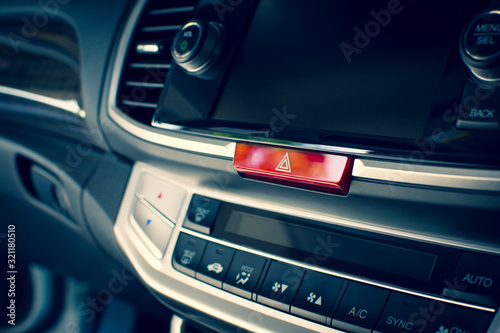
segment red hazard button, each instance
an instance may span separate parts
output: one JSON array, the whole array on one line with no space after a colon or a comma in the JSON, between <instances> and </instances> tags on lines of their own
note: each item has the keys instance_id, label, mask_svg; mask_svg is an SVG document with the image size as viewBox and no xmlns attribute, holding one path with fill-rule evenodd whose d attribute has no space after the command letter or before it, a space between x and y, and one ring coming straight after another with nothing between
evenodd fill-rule
<instances>
[{"instance_id":1,"label":"red hazard button","mask_svg":"<svg viewBox=\"0 0 500 333\"><path fill-rule=\"evenodd\" d=\"M240 175L250 178L304 188L315 190L347 194L351 182L352 166L353 159L347 156L278 147L273 147L262 145L243 143L237 143L234 160L234 166Z\"/></svg>"}]
</instances>

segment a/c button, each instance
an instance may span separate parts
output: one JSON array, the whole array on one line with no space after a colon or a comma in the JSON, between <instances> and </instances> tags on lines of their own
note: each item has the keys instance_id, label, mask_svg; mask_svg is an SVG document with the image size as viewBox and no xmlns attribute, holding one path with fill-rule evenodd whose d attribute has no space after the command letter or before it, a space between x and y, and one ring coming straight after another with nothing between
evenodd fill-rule
<instances>
[{"instance_id":1,"label":"a/c button","mask_svg":"<svg viewBox=\"0 0 500 333\"><path fill-rule=\"evenodd\" d=\"M334 316L332 326L341 329L352 332L360 333L371 332L377 321L389 296L390 291L380 288L355 282L350 282L338 309Z\"/></svg>"}]
</instances>

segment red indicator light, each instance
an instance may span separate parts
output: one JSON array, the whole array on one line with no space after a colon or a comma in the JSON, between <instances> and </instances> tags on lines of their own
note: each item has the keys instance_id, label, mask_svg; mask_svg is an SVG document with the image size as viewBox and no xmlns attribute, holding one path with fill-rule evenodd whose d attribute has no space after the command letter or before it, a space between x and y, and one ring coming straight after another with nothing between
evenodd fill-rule
<instances>
[{"instance_id":1,"label":"red indicator light","mask_svg":"<svg viewBox=\"0 0 500 333\"><path fill-rule=\"evenodd\" d=\"M293 186L316 190L347 194L351 182L352 170L352 158L347 156L309 151L243 143L237 143L234 160L234 165L239 174L245 177Z\"/></svg>"}]
</instances>

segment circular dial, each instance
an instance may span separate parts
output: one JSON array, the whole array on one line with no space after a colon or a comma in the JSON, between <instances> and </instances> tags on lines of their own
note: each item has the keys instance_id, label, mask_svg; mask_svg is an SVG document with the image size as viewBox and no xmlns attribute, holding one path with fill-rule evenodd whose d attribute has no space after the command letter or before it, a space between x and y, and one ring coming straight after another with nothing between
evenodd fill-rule
<instances>
[{"instance_id":1,"label":"circular dial","mask_svg":"<svg viewBox=\"0 0 500 333\"><path fill-rule=\"evenodd\" d=\"M484 81L500 81L500 10L489 10L474 17L467 25L462 35L461 41L461 52L462 58L475 76Z\"/></svg>"},{"instance_id":2,"label":"circular dial","mask_svg":"<svg viewBox=\"0 0 500 333\"><path fill-rule=\"evenodd\" d=\"M215 23L198 20L193 20L186 23L177 34L172 45L171 53L175 62L189 73L195 75L205 73L214 65L220 54L222 43L222 27Z\"/></svg>"}]
</instances>

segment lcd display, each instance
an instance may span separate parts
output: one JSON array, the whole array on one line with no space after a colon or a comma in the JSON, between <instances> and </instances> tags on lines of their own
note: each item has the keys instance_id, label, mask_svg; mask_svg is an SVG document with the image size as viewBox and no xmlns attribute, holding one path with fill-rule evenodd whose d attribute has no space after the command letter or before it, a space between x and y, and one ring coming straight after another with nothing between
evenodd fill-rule
<instances>
[{"instance_id":1,"label":"lcd display","mask_svg":"<svg viewBox=\"0 0 500 333\"><path fill-rule=\"evenodd\" d=\"M262 0L259 4L254 18L234 60L217 106L212 114L212 119L258 124L277 132L286 127L408 139L416 139L421 137L433 105L433 101L450 53L455 39L464 1L398 0L351 1L334 1Z\"/></svg>"},{"instance_id":2,"label":"lcd display","mask_svg":"<svg viewBox=\"0 0 500 333\"><path fill-rule=\"evenodd\" d=\"M233 210L230 214L224 232L255 240L261 241L272 244L276 247L284 247L309 253L313 257L324 257L344 262L424 281L429 281L437 259L437 255L386 244L355 237L353 237L281 221L277 219L261 216L237 210Z\"/></svg>"}]
</instances>

